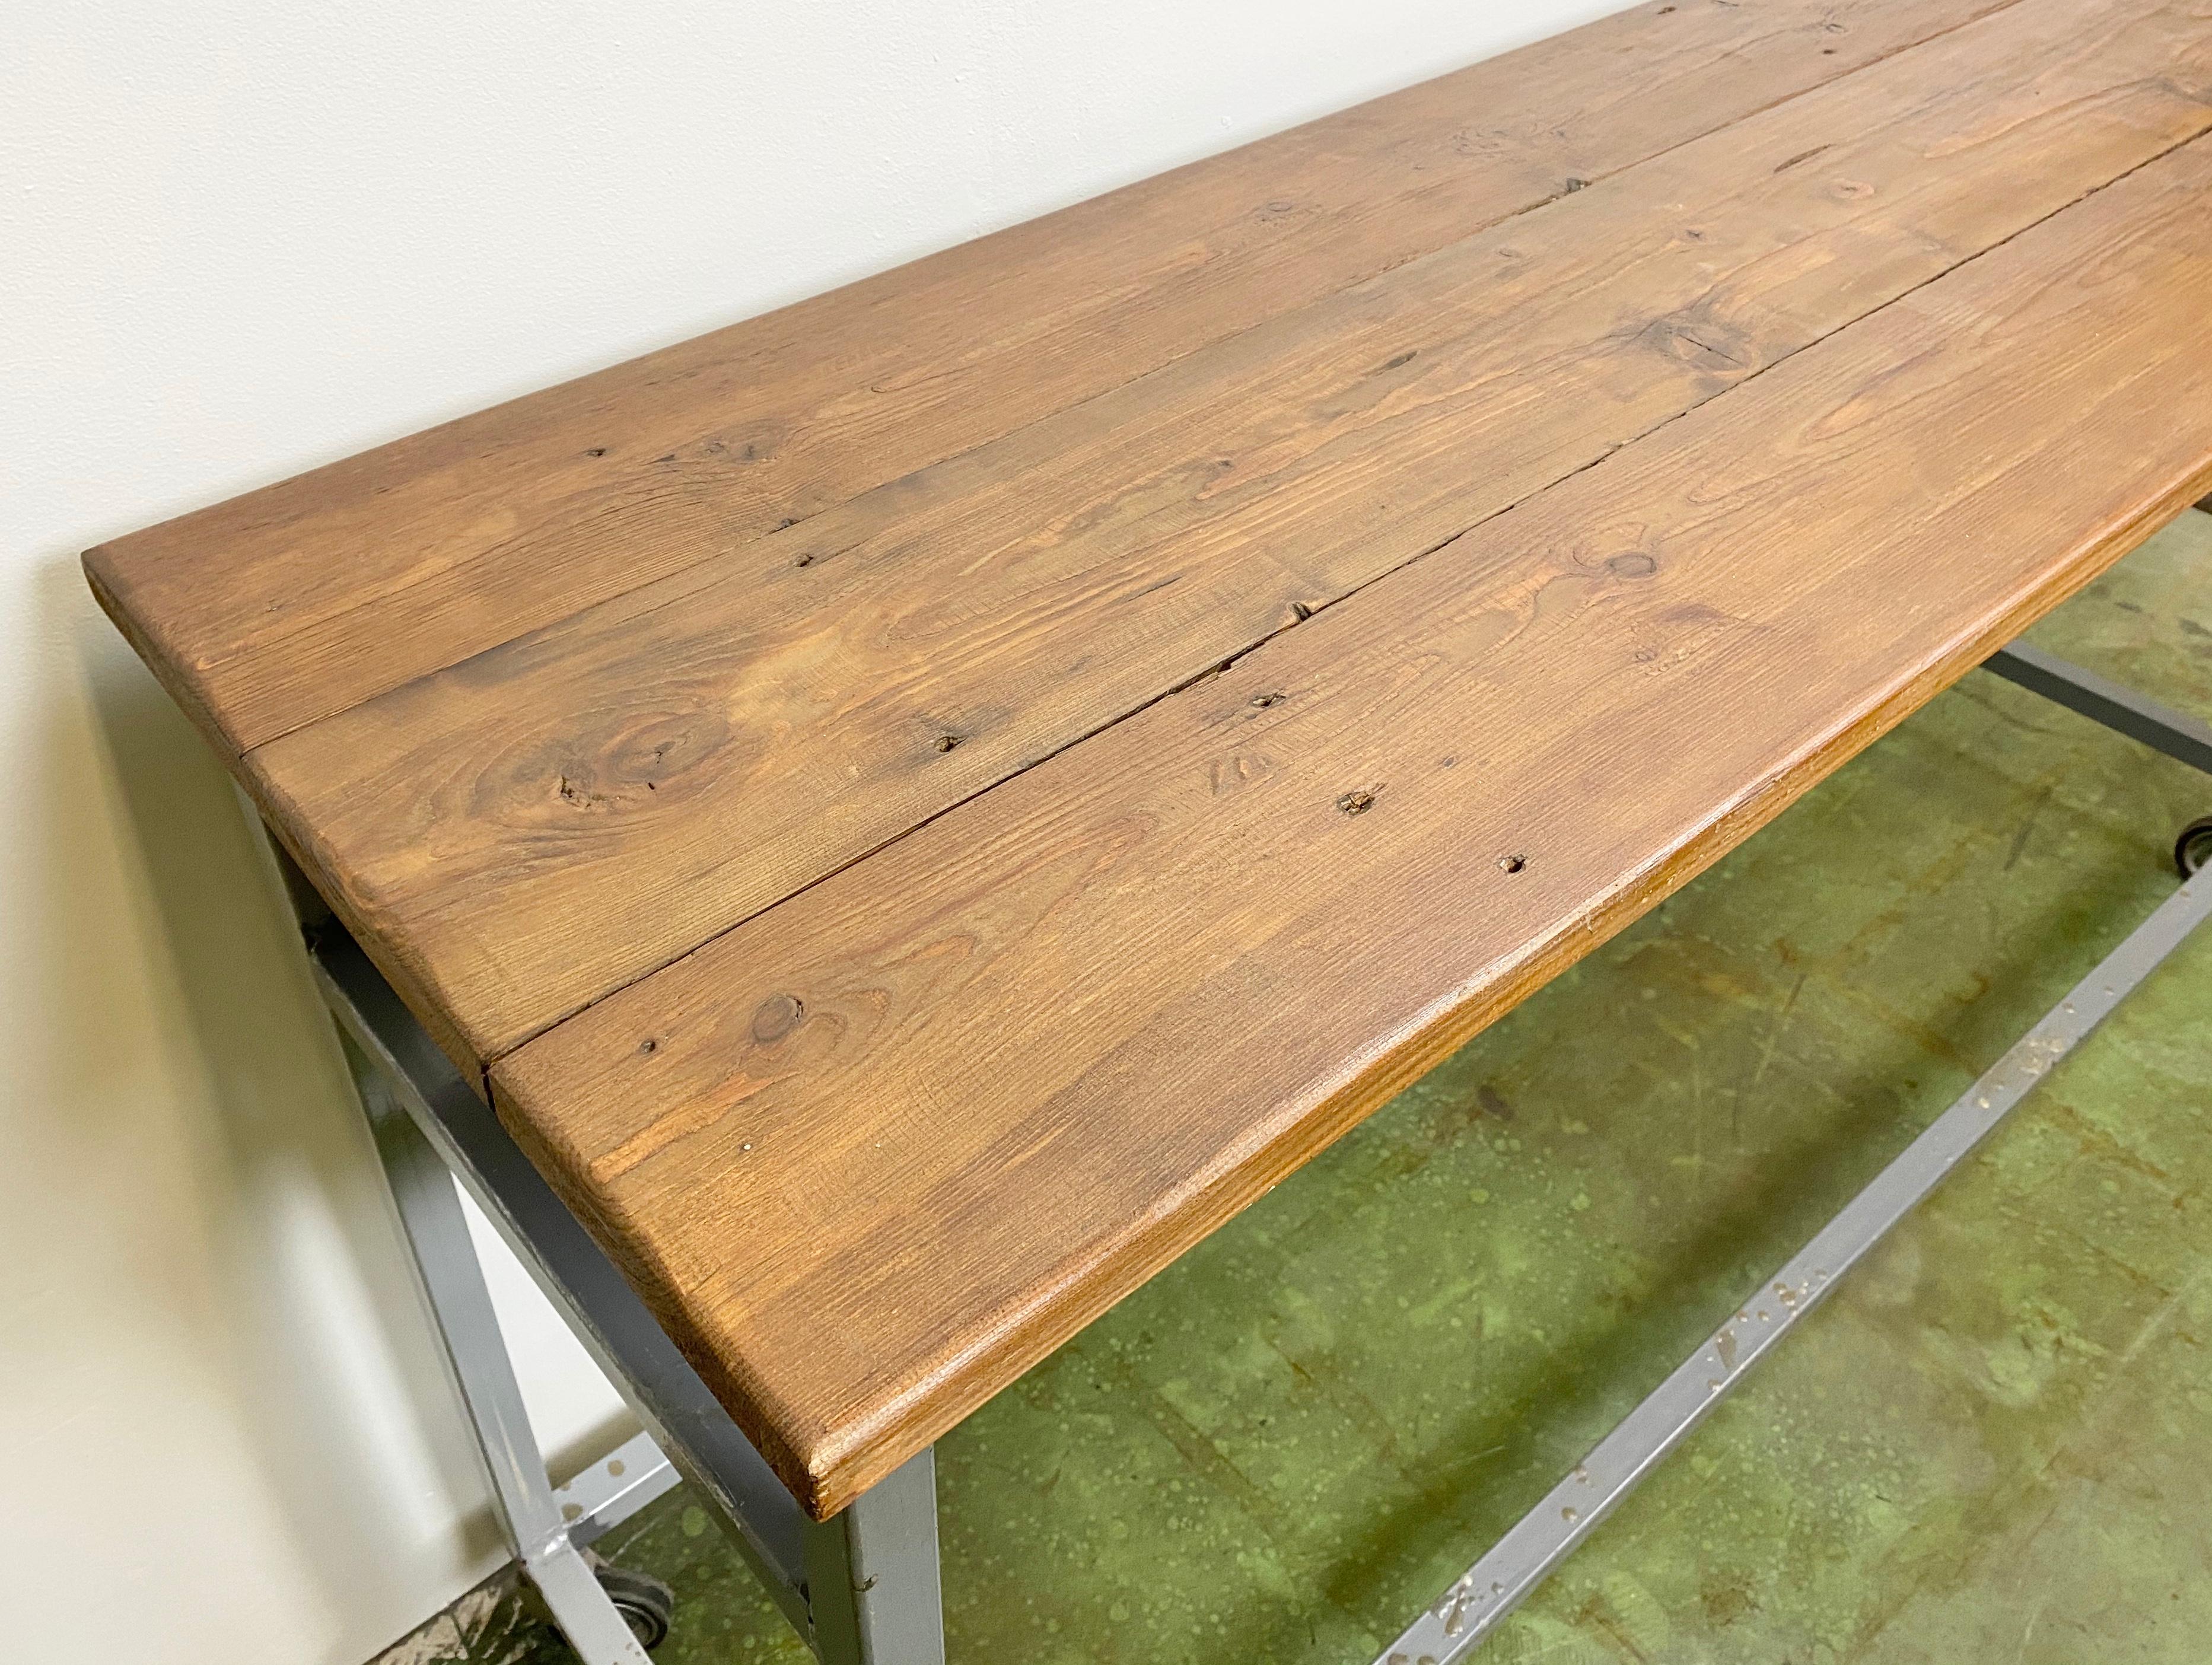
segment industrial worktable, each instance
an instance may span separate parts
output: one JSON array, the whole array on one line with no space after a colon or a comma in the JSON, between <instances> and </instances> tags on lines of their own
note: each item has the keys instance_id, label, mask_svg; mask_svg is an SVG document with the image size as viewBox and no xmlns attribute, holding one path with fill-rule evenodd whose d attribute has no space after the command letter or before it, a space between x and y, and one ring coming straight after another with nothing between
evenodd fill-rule
<instances>
[{"instance_id":1,"label":"industrial worktable","mask_svg":"<svg viewBox=\"0 0 2212 1665\"><path fill-rule=\"evenodd\" d=\"M85 557L100 602L223 756L264 825L336 1012L515 1547L586 1659L635 1658L657 1598L580 1548L675 1465L717 1505L799 1631L828 1661L939 1659L933 1441L1496 1016L1692 878L1972 665L1990 667L2204 768L2212 731L2010 640L2212 484L2212 0L1682 0L1632 12L110 544ZM2210 879L2191 881L1409 1630L1389 1659L1457 1659L2209 908ZM472 1188L645 1420L621 1498L550 1493L459 1224L447 1171ZM2178 841L2185 878L2212 844L2202 823Z\"/></svg>"}]
</instances>

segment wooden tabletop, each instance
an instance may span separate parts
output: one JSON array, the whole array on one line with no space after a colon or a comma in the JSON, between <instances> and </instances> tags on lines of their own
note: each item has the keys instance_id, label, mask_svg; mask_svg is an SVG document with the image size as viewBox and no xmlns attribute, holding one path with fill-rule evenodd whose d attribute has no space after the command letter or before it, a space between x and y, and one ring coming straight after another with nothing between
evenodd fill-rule
<instances>
[{"instance_id":1,"label":"wooden tabletop","mask_svg":"<svg viewBox=\"0 0 2212 1665\"><path fill-rule=\"evenodd\" d=\"M1637 10L812 300L95 549L86 564L102 603L231 763L299 861L811 1509L835 1511L1512 1004L1702 868L2212 483L2212 0L1678 0Z\"/></svg>"}]
</instances>

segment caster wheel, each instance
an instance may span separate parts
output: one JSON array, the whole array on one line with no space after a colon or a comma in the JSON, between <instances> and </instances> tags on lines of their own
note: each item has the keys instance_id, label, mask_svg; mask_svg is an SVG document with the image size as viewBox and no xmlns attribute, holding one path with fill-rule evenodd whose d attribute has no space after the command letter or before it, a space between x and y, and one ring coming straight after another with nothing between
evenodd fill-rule
<instances>
[{"instance_id":1,"label":"caster wheel","mask_svg":"<svg viewBox=\"0 0 2212 1665\"><path fill-rule=\"evenodd\" d=\"M2181 877L2185 879L2191 878L2212 860L2212 817L2205 817L2192 822L2182 829L2174 845L2174 859Z\"/></svg>"},{"instance_id":2,"label":"caster wheel","mask_svg":"<svg viewBox=\"0 0 2212 1665\"><path fill-rule=\"evenodd\" d=\"M595 1559L593 1569L595 1577L642 1648L651 1651L666 1638L672 1619L675 1598L670 1585L648 1575Z\"/></svg>"}]
</instances>

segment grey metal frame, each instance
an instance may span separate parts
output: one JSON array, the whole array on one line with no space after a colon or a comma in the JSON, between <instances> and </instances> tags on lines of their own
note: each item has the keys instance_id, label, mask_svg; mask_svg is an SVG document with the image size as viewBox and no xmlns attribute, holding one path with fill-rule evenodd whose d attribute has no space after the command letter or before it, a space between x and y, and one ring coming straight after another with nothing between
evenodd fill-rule
<instances>
[{"instance_id":1,"label":"grey metal frame","mask_svg":"<svg viewBox=\"0 0 2212 1665\"><path fill-rule=\"evenodd\" d=\"M2212 914L2212 870L2191 877L2136 929L1724 1322L1379 1656L1375 1665L1458 1665L1694 1430L1774 1346L1827 1295L1838 1280L1938 1185L2057 1063ZM2212 728L2081 666L2017 642L1985 661L1985 668L2197 769L2212 773Z\"/></svg>"},{"instance_id":2,"label":"grey metal frame","mask_svg":"<svg viewBox=\"0 0 2212 1665\"><path fill-rule=\"evenodd\" d=\"M520 1560L586 1665L644 1665L646 1656L598 1581L583 1547L684 1476L719 1516L763 1584L824 1665L944 1665L933 1455L927 1449L826 1523L807 1516L608 1261L300 874L246 805L302 932L318 986L334 1018L464 1408L483 1454L496 1510ZM1936 1187L2061 1058L2212 912L2212 872L2184 885L1886 1169L1379 1656L1376 1665L1451 1665L1464 1659L1711 1410L1870 1248ZM550 1486L453 1186L465 1187L627 1401L647 1431L557 1492ZM2022 643L1993 655L1987 668L2137 740L2212 773L2212 727Z\"/></svg>"},{"instance_id":3,"label":"grey metal frame","mask_svg":"<svg viewBox=\"0 0 2212 1665\"><path fill-rule=\"evenodd\" d=\"M763 1585L824 1665L944 1665L933 1451L921 1452L827 1522L812 1521L686 1362L647 1310L301 875L249 803L246 808L303 936L317 987L334 1018L446 1355L492 1485L494 1505L518 1558L585 1665L644 1665L647 1656L599 1582L583 1547L683 1476L717 1516ZM453 1183L463 1185L629 1406L646 1431L557 1492L550 1486Z\"/></svg>"},{"instance_id":4,"label":"grey metal frame","mask_svg":"<svg viewBox=\"0 0 2212 1665\"><path fill-rule=\"evenodd\" d=\"M2212 772L2212 726L2154 702L2122 684L2023 642L2016 642L1990 657L1983 668L2204 772Z\"/></svg>"},{"instance_id":5,"label":"grey metal frame","mask_svg":"<svg viewBox=\"0 0 2212 1665\"><path fill-rule=\"evenodd\" d=\"M572 1542L580 1547L587 1545L672 1488L680 1478L649 1434L640 1432L555 1490L552 1495Z\"/></svg>"}]
</instances>

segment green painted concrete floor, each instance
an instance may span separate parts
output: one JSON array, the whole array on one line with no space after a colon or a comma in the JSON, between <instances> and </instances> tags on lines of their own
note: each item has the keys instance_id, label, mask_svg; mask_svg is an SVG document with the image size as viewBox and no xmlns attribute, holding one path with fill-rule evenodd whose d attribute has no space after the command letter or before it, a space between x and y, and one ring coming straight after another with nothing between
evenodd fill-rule
<instances>
[{"instance_id":1,"label":"green painted concrete floor","mask_svg":"<svg viewBox=\"0 0 2212 1665\"><path fill-rule=\"evenodd\" d=\"M2173 886L2168 848L2180 823L2212 810L2212 781L1977 671L1686 890L1514 1012L974 1417L939 1447L949 1651L960 1662L1362 1664ZM2212 1638L2212 929L2179 954L1875 1254L1487 1644L1490 1662L2202 1661ZM2212 712L2212 516L2190 513L2036 630L2032 639L2197 713ZM601 1544L612 1559L659 1574L679 1592L668 1665L809 1657L681 1488ZM499 1579L387 1655L392 1661L553 1665L567 1650L524 1618Z\"/></svg>"}]
</instances>

